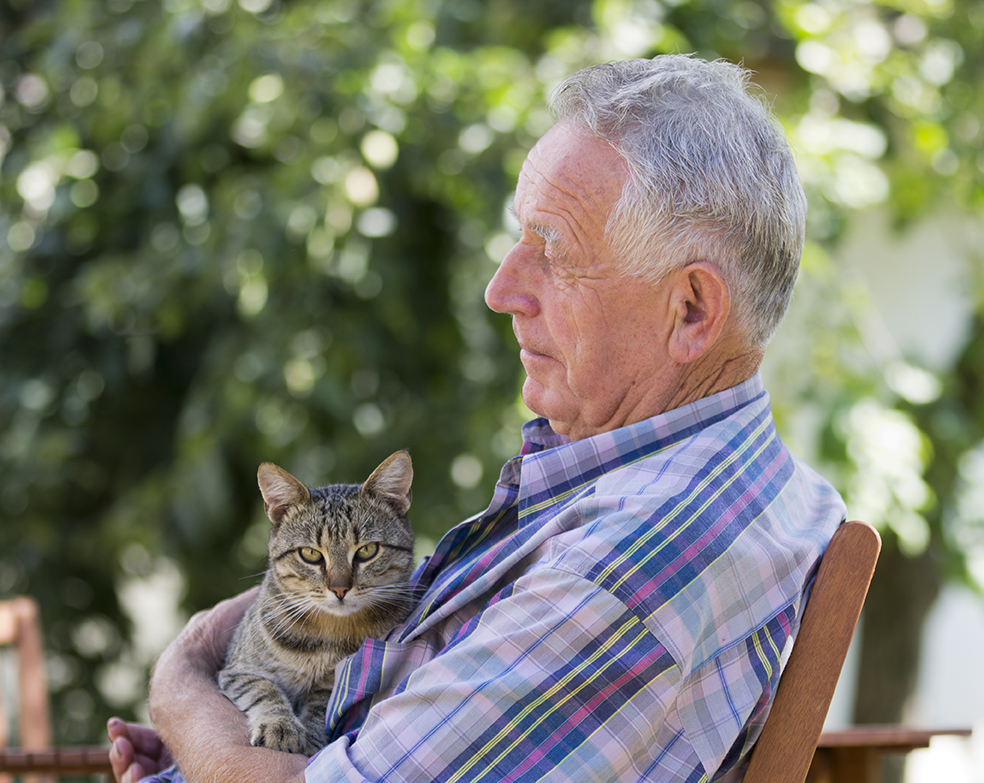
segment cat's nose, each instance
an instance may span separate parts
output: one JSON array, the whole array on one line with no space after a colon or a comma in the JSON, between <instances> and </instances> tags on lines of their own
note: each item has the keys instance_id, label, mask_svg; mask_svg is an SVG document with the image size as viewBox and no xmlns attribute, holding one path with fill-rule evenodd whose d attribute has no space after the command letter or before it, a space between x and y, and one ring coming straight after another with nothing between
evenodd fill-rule
<instances>
[{"instance_id":1,"label":"cat's nose","mask_svg":"<svg viewBox=\"0 0 984 783\"><path fill-rule=\"evenodd\" d=\"M346 586L333 586L328 588L332 592L341 600L346 595L350 588Z\"/></svg>"}]
</instances>

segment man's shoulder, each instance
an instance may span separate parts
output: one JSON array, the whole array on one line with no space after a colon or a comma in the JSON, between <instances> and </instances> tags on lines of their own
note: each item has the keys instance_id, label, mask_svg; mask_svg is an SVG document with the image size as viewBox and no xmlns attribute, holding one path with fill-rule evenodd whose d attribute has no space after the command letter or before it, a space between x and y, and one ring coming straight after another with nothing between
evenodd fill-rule
<instances>
[{"instance_id":1,"label":"man's shoulder","mask_svg":"<svg viewBox=\"0 0 984 783\"><path fill-rule=\"evenodd\" d=\"M764 423L723 421L714 424L715 432L703 432L607 473L564 511L575 519L551 547L550 564L589 579L619 599L673 648L673 656L695 664L725 646L739 641L783 611L796 608L812 568L844 514L843 502L829 484L793 457L777 437L769 416Z\"/></svg>"}]
</instances>

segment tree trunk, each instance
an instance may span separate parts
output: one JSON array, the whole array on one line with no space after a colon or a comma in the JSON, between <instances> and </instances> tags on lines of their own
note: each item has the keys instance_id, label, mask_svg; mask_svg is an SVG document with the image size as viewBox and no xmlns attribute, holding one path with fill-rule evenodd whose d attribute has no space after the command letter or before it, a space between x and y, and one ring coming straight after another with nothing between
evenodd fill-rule
<instances>
[{"instance_id":1,"label":"tree trunk","mask_svg":"<svg viewBox=\"0 0 984 783\"><path fill-rule=\"evenodd\" d=\"M883 547L865 604L860 637L860 661L853 721L858 724L897 724L905 722L916 689L920 667L922 631L927 617L940 591L942 582L939 564L932 545L918 556L908 557L899 550L896 535L886 531L883 535ZM889 756L885 759L882 781L896 783L901 780L904 761L903 756Z\"/></svg>"}]
</instances>

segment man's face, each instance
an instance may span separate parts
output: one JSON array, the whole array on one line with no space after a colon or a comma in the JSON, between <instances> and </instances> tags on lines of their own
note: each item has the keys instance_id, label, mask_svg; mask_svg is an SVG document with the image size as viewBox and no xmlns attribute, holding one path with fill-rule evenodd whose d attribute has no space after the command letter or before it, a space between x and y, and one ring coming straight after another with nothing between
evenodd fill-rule
<instances>
[{"instance_id":1,"label":"man's face","mask_svg":"<svg viewBox=\"0 0 984 783\"><path fill-rule=\"evenodd\" d=\"M664 288L617 274L617 262L605 237L606 223L627 179L627 165L608 143L588 133L580 134L562 122L550 130L529 154L519 178L513 206L523 234L504 260L486 290L486 301L491 310L511 314L527 377L522 395L530 410L549 419L555 431L577 440L659 414L658 393L666 380L659 377L669 363L665 341L672 324Z\"/></svg>"}]
</instances>

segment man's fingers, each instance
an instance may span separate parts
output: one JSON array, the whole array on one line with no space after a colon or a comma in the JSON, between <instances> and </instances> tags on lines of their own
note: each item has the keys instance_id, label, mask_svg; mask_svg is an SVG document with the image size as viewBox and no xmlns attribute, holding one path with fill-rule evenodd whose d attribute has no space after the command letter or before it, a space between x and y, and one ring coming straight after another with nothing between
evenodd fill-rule
<instances>
[{"instance_id":1,"label":"man's fingers","mask_svg":"<svg viewBox=\"0 0 984 783\"><path fill-rule=\"evenodd\" d=\"M159 757L150 757L134 752L132 745L126 737L120 737L114 741L110 751L110 760L114 777L119 783L135 783L150 774L160 772L165 766Z\"/></svg>"},{"instance_id":2,"label":"man's fingers","mask_svg":"<svg viewBox=\"0 0 984 783\"><path fill-rule=\"evenodd\" d=\"M142 755L152 759L163 756L164 749L160 739L155 730L150 727L135 723L128 723L116 717L110 719L107 725L107 732L112 742L120 738L126 739L133 755Z\"/></svg>"},{"instance_id":3,"label":"man's fingers","mask_svg":"<svg viewBox=\"0 0 984 783\"><path fill-rule=\"evenodd\" d=\"M117 736L113 741L109 756L114 778L119 783L123 783L127 772L133 762L134 756L133 748L128 739L124 736Z\"/></svg>"},{"instance_id":4,"label":"man's fingers","mask_svg":"<svg viewBox=\"0 0 984 783\"><path fill-rule=\"evenodd\" d=\"M128 723L117 718L111 718L107 725L107 731L112 742L109 756L114 778L119 783L135 783L147 775L158 773L171 764L170 755L153 728L134 723Z\"/></svg>"},{"instance_id":5,"label":"man's fingers","mask_svg":"<svg viewBox=\"0 0 984 783\"><path fill-rule=\"evenodd\" d=\"M136 783L146 776L146 774L142 766L139 762L135 762L127 769L120 782L121 783Z\"/></svg>"},{"instance_id":6,"label":"man's fingers","mask_svg":"<svg viewBox=\"0 0 984 783\"><path fill-rule=\"evenodd\" d=\"M107 732L111 740L115 740L119 737L126 736L128 732L127 725L123 720L112 716L107 723Z\"/></svg>"},{"instance_id":7,"label":"man's fingers","mask_svg":"<svg viewBox=\"0 0 984 783\"><path fill-rule=\"evenodd\" d=\"M145 756L151 759L158 759L165 755L165 750L163 744L155 731L148 727L135 724L131 726L130 740L133 745L136 756Z\"/></svg>"}]
</instances>

